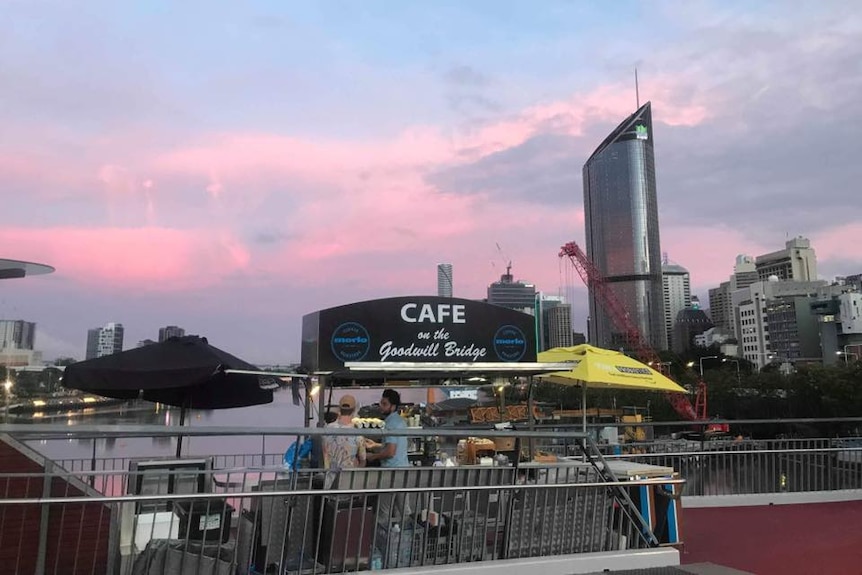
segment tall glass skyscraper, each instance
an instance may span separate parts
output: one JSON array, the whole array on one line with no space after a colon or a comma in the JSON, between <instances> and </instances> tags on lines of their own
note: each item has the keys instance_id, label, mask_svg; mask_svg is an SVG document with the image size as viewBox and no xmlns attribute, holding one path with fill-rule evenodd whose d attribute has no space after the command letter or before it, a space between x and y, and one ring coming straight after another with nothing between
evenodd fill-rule
<instances>
[{"instance_id":1,"label":"tall glass skyscraper","mask_svg":"<svg viewBox=\"0 0 862 575\"><path fill-rule=\"evenodd\" d=\"M651 104L647 102L618 126L592 154L583 167L586 249L587 254L603 275L647 341L656 349L667 349L667 339L664 314L661 259L651 116ZM626 343L620 330L611 321L594 293L590 293L589 339L592 344L613 349L624 347Z\"/></svg>"},{"instance_id":2,"label":"tall glass skyscraper","mask_svg":"<svg viewBox=\"0 0 862 575\"><path fill-rule=\"evenodd\" d=\"M449 298L453 297L453 267L451 263L441 263L437 265L437 295L440 297L444 297Z\"/></svg>"}]
</instances>

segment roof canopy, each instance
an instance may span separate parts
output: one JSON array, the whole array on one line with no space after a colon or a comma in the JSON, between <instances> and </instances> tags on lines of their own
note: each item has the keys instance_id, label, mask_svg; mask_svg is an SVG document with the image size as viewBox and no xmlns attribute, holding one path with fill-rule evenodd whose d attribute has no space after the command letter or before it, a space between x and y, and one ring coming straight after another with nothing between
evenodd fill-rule
<instances>
[{"instance_id":1,"label":"roof canopy","mask_svg":"<svg viewBox=\"0 0 862 575\"><path fill-rule=\"evenodd\" d=\"M0 259L0 280L7 279L22 278L26 276L48 274L56 271L52 266L24 261L5 259Z\"/></svg>"}]
</instances>

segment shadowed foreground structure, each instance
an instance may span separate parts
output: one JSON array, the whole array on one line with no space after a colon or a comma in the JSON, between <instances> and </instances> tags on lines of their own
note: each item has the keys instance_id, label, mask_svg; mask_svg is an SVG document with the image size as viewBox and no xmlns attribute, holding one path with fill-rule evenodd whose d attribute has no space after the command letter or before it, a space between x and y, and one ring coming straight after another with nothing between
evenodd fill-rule
<instances>
[{"instance_id":1,"label":"shadowed foreground structure","mask_svg":"<svg viewBox=\"0 0 862 575\"><path fill-rule=\"evenodd\" d=\"M686 544L680 559L685 564L710 562L761 575L780 574L784 575L817 573L846 574L862 572L862 532L858 527L862 521L862 501L824 503L714 508L687 508L684 513L685 525L684 539Z\"/></svg>"}]
</instances>

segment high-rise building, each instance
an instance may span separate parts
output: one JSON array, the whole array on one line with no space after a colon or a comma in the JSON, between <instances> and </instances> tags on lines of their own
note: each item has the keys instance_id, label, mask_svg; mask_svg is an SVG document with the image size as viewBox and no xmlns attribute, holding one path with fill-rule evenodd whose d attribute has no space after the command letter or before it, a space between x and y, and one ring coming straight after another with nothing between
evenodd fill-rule
<instances>
[{"instance_id":1,"label":"high-rise building","mask_svg":"<svg viewBox=\"0 0 862 575\"><path fill-rule=\"evenodd\" d=\"M37 365L41 363L41 352L34 350L36 323L19 320L0 320L0 366L17 367L31 365Z\"/></svg>"},{"instance_id":2,"label":"high-rise building","mask_svg":"<svg viewBox=\"0 0 862 575\"><path fill-rule=\"evenodd\" d=\"M572 316L571 307L562 296L556 296L539 293L536 299L536 314L538 326L537 331L539 350L544 351L557 347L568 347L573 345Z\"/></svg>"},{"instance_id":3,"label":"high-rise building","mask_svg":"<svg viewBox=\"0 0 862 575\"><path fill-rule=\"evenodd\" d=\"M822 356L816 317L817 312L811 310L811 303L840 293L841 286L828 286L825 281L780 281L773 277L770 281L758 281L745 288L735 291L732 296L737 328L736 336L739 344L738 355L753 363L759 368L773 361L794 361Z\"/></svg>"},{"instance_id":4,"label":"high-rise building","mask_svg":"<svg viewBox=\"0 0 862 575\"><path fill-rule=\"evenodd\" d=\"M815 301L810 302L811 311L817 318L819 330L819 341L824 364L847 363L862 360L862 296L855 283L846 283L842 282L830 286L832 292L823 294Z\"/></svg>"},{"instance_id":5,"label":"high-rise building","mask_svg":"<svg viewBox=\"0 0 862 575\"><path fill-rule=\"evenodd\" d=\"M767 281L771 275L783 281L818 281L817 273L816 256L809 239L800 236L786 242L785 249L759 256L755 260L756 269L760 281Z\"/></svg>"},{"instance_id":6,"label":"high-rise building","mask_svg":"<svg viewBox=\"0 0 862 575\"><path fill-rule=\"evenodd\" d=\"M163 342L172 337L183 337L185 334L185 330L177 326L167 326L159 329L158 341Z\"/></svg>"},{"instance_id":7,"label":"high-rise building","mask_svg":"<svg viewBox=\"0 0 862 575\"><path fill-rule=\"evenodd\" d=\"M21 320L0 320L0 349L13 349L30 350L34 349L36 324L32 322L28 322Z\"/></svg>"},{"instance_id":8,"label":"high-rise building","mask_svg":"<svg viewBox=\"0 0 862 575\"><path fill-rule=\"evenodd\" d=\"M733 333L736 331L732 329L733 322L732 321L733 310L731 300L731 296L730 281L724 281L716 288L711 288L708 290L709 312L709 316L714 325L728 332Z\"/></svg>"},{"instance_id":9,"label":"high-rise building","mask_svg":"<svg viewBox=\"0 0 862 575\"><path fill-rule=\"evenodd\" d=\"M730 279L731 291L744 288L749 286L755 282L760 280L756 267L755 258L745 254L741 254L736 257L736 261L734 267L734 272Z\"/></svg>"},{"instance_id":10,"label":"high-rise building","mask_svg":"<svg viewBox=\"0 0 862 575\"><path fill-rule=\"evenodd\" d=\"M122 324L118 323L109 323L101 328L96 328L88 330L88 334L86 356L87 359L92 359L109 355L123 351L124 328Z\"/></svg>"},{"instance_id":11,"label":"high-rise building","mask_svg":"<svg viewBox=\"0 0 862 575\"><path fill-rule=\"evenodd\" d=\"M453 297L453 266L449 263L441 263L437 265L437 293L438 297L444 297L449 298Z\"/></svg>"},{"instance_id":12,"label":"high-rise building","mask_svg":"<svg viewBox=\"0 0 862 575\"><path fill-rule=\"evenodd\" d=\"M690 308L692 303L689 272L682 266L670 263L662 263L663 296L666 332L667 336L667 348L672 349L674 330L674 324L680 311Z\"/></svg>"},{"instance_id":13,"label":"high-rise building","mask_svg":"<svg viewBox=\"0 0 862 575\"><path fill-rule=\"evenodd\" d=\"M118 323L108 323L101 329L99 337L99 357L109 355L123 351L124 328L122 324Z\"/></svg>"},{"instance_id":14,"label":"high-rise building","mask_svg":"<svg viewBox=\"0 0 862 575\"><path fill-rule=\"evenodd\" d=\"M732 294L737 290L746 288L759 280L754 257L747 255L741 254L736 257L733 274L728 282L722 282L718 288L709 289L709 304L710 318L715 326L727 332L736 333L736 318L732 302Z\"/></svg>"},{"instance_id":15,"label":"high-rise building","mask_svg":"<svg viewBox=\"0 0 862 575\"><path fill-rule=\"evenodd\" d=\"M666 329L663 297L660 244L651 112L649 101L616 127L592 154L583 167L584 200L587 255L602 274L646 340L656 349L665 349L668 343ZM589 299L589 339L593 345L614 349L623 346L627 340L605 312L596 294L591 292Z\"/></svg>"},{"instance_id":16,"label":"high-rise building","mask_svg":"<svg viewBox=\"0 0 862 575\"><path fill-rule=\"evenodd\" d=\"M535 313L536 295L536 289L534 285L515 280L511 272L511 264L506 268L506 273L502 275L500 280L489 285L487 291L487 302L496 305L513 309L534 315Z\"/></svg>"},{"instance_id":17,"label":"high-rise building","mask_svg":"<svg viewBox=\"0 0 862 575\"><path fill-rule=\"evenodd\" d=\"M559 347L569 347L574 345L574 334L572 328L572 309L569 303L564 303L547 310L543 319L543 324L547 326L547 337L546 341L547 349Z\"/></svg>"},{"instance_id":18,"label":"high-rise building","mask_svg":"<svg viewBox=\"0 0 862 575\"><path fill-rule=\"evenodd\" d=\"M101 328L93 328L88 330L85 359L89 360L98 357L99 343Z\"/></svg>"}]
</instances>

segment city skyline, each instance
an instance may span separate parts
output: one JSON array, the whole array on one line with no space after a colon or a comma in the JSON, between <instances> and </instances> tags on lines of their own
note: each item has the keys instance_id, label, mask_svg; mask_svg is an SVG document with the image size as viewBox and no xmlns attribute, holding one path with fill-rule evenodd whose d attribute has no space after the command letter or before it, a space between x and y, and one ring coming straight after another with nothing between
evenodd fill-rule
<instances>
[{"instance_id":1,"label":"city skyline","mask_svg":"<svg viewBox=\"0 0 862 575\"><path fill-rule=\"evenodd\" d=\"M96 1L85 9L62 2L10 4L0 19L5 44L0 59L7 122L0 137L0 192L7 221L0 233L1 256L54 265L57 273L0 284L0 317L37 323L36 345L47 358L81 354L86 329L116 320L126 326L126 343L151 338L160 326L178 325L251 362L270 363L299 359L301 316L314 310L377 297L429 293L440 257L458 269L458 296L477 300L503 272L498 243L521 277L546 292L556 292L560 281L559 245L584 239L580 168L600 140L636 108L632 71L639 71L641 103L652 100L662 250L690 271L692 293L707 301L707 290L728 280L736 254L769 254L801 234L817 249L817 274L822 279L862 272L862 256L853 247L862 230L862 206L854 199L862 169L851 148L833 143L852 140L862 115L862 77L854 72L861 56L862 7L837 1L809 4L722 2L677 2L602 4L548 2L540 11L517 4L317 5L282 7L275 2L207 8L185 3L165 12ZM570 299L575 331L586 331L586 289L577 281Z\"/></svg>"}]
</instances>

